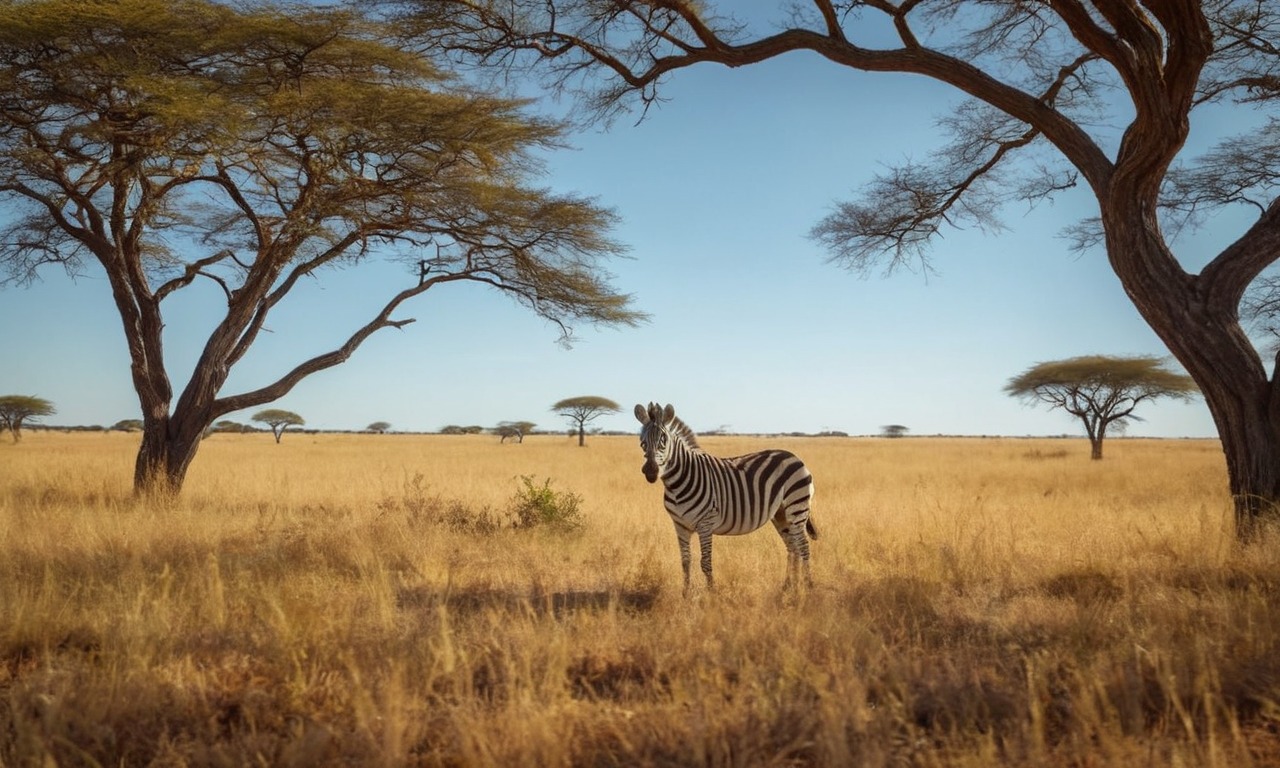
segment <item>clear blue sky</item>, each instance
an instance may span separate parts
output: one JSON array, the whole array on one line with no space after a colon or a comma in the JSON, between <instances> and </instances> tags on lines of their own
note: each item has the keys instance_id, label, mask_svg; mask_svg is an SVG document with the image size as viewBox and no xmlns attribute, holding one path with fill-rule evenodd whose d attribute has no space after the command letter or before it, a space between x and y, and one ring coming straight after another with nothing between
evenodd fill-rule
<instances>
[{"instance_id":1,"label":"clear blue sky","mask_svg":"<svg viewBox=\"0 0 1280 768\"><path fill-rule=\"evenodd\" d=\"M1059 231L1096 210L1083 189L1031 210L1016 204L1004 212L1007 232L948 231L932 250L937 273L861 277L834 266L806 233L838 200L847 199L877 170L907 158L923 160L942 137L934 123L959 96L923 78L855 73L811 56L794 55L739 71L704 65L671 76L663 103L637 126L629 119L572 136L573 149L548 156L546 185L595 197L624 218L614 235L630 247L630 258L612 264L616 287L631 294L653 320L637 329L580 329L572 350L556 345L557 330L489 289L450 285L421 297L398 314L418 322L377 333L345 365L314 375L277 403L323 429L357 429L381 419L404 431L433 431L447 424L493 425L502 420L529 420L548 430L566 425L548 407L560 398L588 394L614 398L624 411L595 422L602 429L635 429L630 407L637 402L670 402L695 429L761 432L840 430L875 435L885 423L906 424L913 434L1046 435L1080 432L1079 423L1062 413L1023 405L1001 393L1006 380L1035 362L1084 354L1167 354L1123 293L1102 252L1072 254ZM104 278L93 270L75 282L51 269L32 287L0 290L0 394L34 394L56 403L52 424L103 425L140 416L119 321ZM302 290L268 324L271 330L230 378L229 392L261 386L306 356L338 346L406 277L396 266L328 273ZM168 303L167 350L176 390L183 385L220 297L211 288ZM1133 436L1213 436L1216 432L1202 400L1187 405L1163 401L1143 408ZM1223 215L1204 230L1175 244L1192 269L1240 233L1246 219Z\"/></svg>"}]
</instances>

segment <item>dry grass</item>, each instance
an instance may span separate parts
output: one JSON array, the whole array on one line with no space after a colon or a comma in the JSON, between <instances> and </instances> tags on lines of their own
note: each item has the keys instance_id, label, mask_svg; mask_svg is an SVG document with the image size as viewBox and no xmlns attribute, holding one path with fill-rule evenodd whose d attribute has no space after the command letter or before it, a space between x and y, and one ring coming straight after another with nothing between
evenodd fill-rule
<instances>
[{"instance_id":1,"label":"dry grass","mask_svg":"<svg viewBox=\"0 0 1280 768\"><path fill-rule=\"evenodd\" d=\"M265 435L219 435L206 440L181 499L164 508L131 500L128 487L136 436L32 433L19 445L0 445L0 765L863 765L1279 766L1280 737L1280 541L1241 551L1232 546L1222 457L1215 442L1112 440L1104 462L1089 462L1085 441L705 438L706 448L724 455L780 444L807 459L817 480L813 591L783 595L784 549L773 532L716 541L718 592L682 598L676 545L656 487L644 484L635 438L595 438L585 450L560 437L532 437L516 446L485 437L287 435L278 447ZM586 525L575 533L540 527L475 533L467 520L506 521L525 477L579 497Z\"/></svg>"}]
</instances>

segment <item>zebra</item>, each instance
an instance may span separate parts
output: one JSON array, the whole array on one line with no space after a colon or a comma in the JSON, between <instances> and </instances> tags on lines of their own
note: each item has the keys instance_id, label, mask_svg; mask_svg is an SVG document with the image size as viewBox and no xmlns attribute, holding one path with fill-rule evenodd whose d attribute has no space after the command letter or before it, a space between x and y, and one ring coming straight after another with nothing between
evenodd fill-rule
<instances>
[{"instance_id":1,"label":"zebra","mask_svg":"<svg viewBox=\"0 0 1280 768\"><path fill-rule=\"evenodd\" d=\"M788 566L784 589L792 587L802 567L806 585L812 585L809 558L809 538L818 539L818 533L810 517L813 483L810 472L799 458L786 450L770 449L731 458L714 457L700 449L695 433L675 415L674 406L651 403L646 407L637 403L633 412L641 425L640 444L646 458L641 471L650 484L661 477L664 485L664 505L674 524L680 550L686 594L690 585L690 538L696 532L701 550L701 566L709 589L714 589L711 552L713 535L737 535L751 533L771 521L785 543L788 553Z\"/></svg>"}]
</instances>

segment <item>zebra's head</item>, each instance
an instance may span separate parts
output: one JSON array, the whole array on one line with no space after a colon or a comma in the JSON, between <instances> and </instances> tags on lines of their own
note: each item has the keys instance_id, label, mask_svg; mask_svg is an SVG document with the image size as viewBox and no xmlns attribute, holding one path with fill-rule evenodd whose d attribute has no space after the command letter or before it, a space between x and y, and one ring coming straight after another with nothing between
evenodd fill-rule
<instances>
[{"instance_id":1,"label":"zebra's head","mask_svg":"<svg viewBox=\"0 0 1280 768\"><path fill-rule=\"evenodd\" d=\"M640 443L645 455L642 471L649 483L656 482L670 455L673 438L669 428L675 418L674 408L669 404L663 407L651 402L647 408L640 404L636 405L634 411L636 417L641 424Z\"/></svg>"}]
</instances>

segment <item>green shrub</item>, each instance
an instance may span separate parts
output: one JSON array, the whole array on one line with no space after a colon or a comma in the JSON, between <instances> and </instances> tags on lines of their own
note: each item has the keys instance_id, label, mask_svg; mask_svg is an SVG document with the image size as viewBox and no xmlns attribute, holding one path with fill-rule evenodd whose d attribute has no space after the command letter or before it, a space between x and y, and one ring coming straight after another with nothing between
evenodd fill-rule
<instances>
[{"instance_id":1,"label":"green shrub","mask_svg":"<svg viewBox=\"0 0 1280 768\"><path fill-rule=\"evenodd\" d=\"M517 478L523 486L512 496L511 505L512 526L518 529L544 527L565 532L579 530L585 523L580 507L582 499L578 495L568 491L562 492L552 489L550 479L545 479L540 486L535 484L532 475L524 475Z\"/></svg>"}]
</instances>

